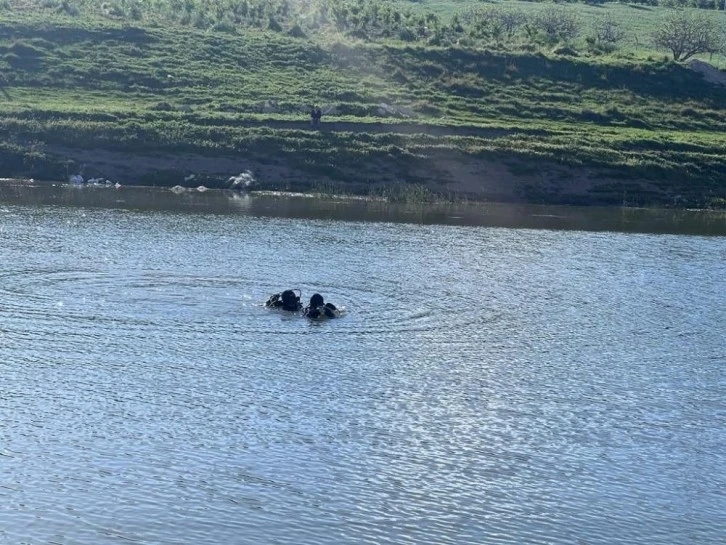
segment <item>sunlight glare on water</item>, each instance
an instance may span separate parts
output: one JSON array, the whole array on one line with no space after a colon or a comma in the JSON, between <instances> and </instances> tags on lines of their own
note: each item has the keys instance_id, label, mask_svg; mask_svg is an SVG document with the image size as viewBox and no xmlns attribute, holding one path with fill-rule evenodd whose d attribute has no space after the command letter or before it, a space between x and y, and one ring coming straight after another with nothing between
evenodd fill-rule
<instances>
[{"instance_id":1,"label":"sunlight glare on water","mask_svg":"<svg viewBox=\"0 0 726 545\"><path fill-rule=\"evenodd\" d=\"M102 544L123 542L176 544L263 543L478 544L482 543L717 544L726 536L726 344L723 333L726 322L726 237L711 237L332 220L269 215L22 204L0 206L0 543ZM302 290L304 302L316 291L347 310L342 319L317 323L262 307L268 295L289 287Z\"/></svg>"}]
</instances>

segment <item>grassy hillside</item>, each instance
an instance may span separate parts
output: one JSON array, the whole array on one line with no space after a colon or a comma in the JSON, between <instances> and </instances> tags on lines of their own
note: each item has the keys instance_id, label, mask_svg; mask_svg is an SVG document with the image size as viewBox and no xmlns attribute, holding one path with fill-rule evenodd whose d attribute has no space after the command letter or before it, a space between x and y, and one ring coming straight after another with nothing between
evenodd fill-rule
<instances>
[{"instance_id":1,"label":"grassy hillside","mask_svg":"<svg viewBox=\"0 0 726 545\"><path fill-rule=\"evenodd\" d=\"M17 175L60 179L86 165L89 170L127 182L176 184L192 173L210 184L249 168L266 187L299 189L324 188L362 193L405 189L402 193L549 202L716 205L726 200L726 88L707 83L699 74L660 55L577 51L575 45L488 43L481 40L433 45L430 39L409 41L368 30L365 37L352 37L350 29L305 23L306 19L280 16L277 29L270 29L270 15L226 25L209 17L201 25L170 14L164 1L119 4L118 13L108 14L110 4L83 2L75 4L25 1L0 4L0 176ZM324 131L310 131L306 113L311 103L325 104ZM198 15L225 3L196 4ZM149 7L136 14L128 6ZM516 178L516 188L501 187ZM567 54L552 53L562 46ZM421 15L411 11L410 22Z\"/></svg>"},{"instance_id":2,"label":"grassy hillside","mask_svg":"<svg viewBox=\"0 0 726 545\"><path fill-rule=\"evenodd\" d=\"M651 39L651 35L666 16L674 10L660 7L654 1L637 3L615 2L578 2L568 3L565 7L577 15L583 26L582 31L574 41L576 45L583 47L586 37L591 34L596 23L604 18L610 18L619 25L625 35L619 45L616 55L642 58L661 55L665 53L654 46ZM404 8L408 8L420 13L434 12L445 21L450 21L453 16L464 14L469 11L491 8L505 10L520 11L532 14L551 7L551 3L543 1L501 0L399 0L398 4ZM718 10L705 10L697 10L697 12L726 26L726 12ZM726 68L726 51L722 51L712 56L705 56L719 68Z\"/></svg>"}]
</instances>

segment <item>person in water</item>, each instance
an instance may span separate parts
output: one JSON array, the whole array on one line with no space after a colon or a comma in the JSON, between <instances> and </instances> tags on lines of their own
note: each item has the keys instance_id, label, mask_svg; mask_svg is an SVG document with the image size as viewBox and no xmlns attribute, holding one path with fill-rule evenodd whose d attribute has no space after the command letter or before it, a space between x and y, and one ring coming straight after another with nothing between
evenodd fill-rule
<instances>
[{"instance_id":1,"label":"person in water","mask_svg":"<svg viewBox=\"0 0 726 545\"><path fill-rule=\"evenodd\" d=\"M311 298L308 306L303 311L303 315L311 319L328 318L333 318L338 317L339 312L336 306L331 303L325 303L322 295L315 293Z\"/></svg>"},{"instance_id":2,"label":"person in water","mask_svg":"<svg viewBox=\"0 0 726 545\"><path fill-rule=\"evenodd\" d=\"M269 308L274 308L289 311L298 311L302 309L302 304L300 301L300 296L296 294L294 290L287 290L273 295L266 301L265 306Z\"/></svg>"}]
</instances>

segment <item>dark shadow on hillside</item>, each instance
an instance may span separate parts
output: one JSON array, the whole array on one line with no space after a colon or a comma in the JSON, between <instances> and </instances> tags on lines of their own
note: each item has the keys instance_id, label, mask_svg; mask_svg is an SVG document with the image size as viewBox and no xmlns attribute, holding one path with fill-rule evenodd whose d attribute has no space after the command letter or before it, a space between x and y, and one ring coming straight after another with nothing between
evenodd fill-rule
<instances>
[{"instance_id":1,"label":"dark shadow on hillside","mask_svg":"<svg viewBox=\"0 0 726 545\"><path fill-rule=\"evenodd\" d=\"M100 42L117 41L123 43L132 43L142 45L153 43L159 40L143 29L130 27L126 28L87 29L75 27L42 26L12 25L0 24L0 36L7 37L11 39L20 39L41 38L62 45L66 45L81 42Z\"/></svg>"},{"instance_id":2,"label":"dark shadow on hillside","mask_svg":"<svg viewBox=\"0 0 726 545\"><path fill-rule=\"evenodd\" d=\"M0 46L0 54L5 61L15 70L23 70L32 71L37 70L42 66L45 53L44 49L26 40L17 39L7 46Z\"/></svg>"},{"instance_id":3,"label":"dark shadow on hillside","mask_svg":"<svg viewBox=\"0 0 726 545\"><path fill-rule=\"evenodd\" d=\"M483 78L503 83L526 85L530 82L549 80L555 89L564 83L586 88L605 90L618 90L627 89L639 95L666 100L712 100L720 105L726 102L726 88L711 85L695 72L675 62L610 65L594 64L567 57L551 58L540 55L508 55L464 49L444 49L386 48L391 72L413 73L424 79L445 75L462 76L473 73Z\"/></svg>"},{"instance_id":4,"label":"dark shadow on hillside","mask_svg":"<svg viewBox=\"0 0 726 545\"><path fill-rule=\"evenodd\" d=\"M9 101L13 99L12 98L6 89L7 80L6 79L4 74L0 74L0 93L5 99Z\"/></svg>"}]
</instances>

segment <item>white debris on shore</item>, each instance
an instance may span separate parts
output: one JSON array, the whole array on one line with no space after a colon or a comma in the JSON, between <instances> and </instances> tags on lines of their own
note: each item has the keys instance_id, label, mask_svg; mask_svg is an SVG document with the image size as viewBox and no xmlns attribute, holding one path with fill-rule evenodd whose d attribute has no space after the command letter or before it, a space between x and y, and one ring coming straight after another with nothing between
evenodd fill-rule
<instances>
[{"instance_id":1,"label":"white debris on shore","mask_svg":"<svg viewBox=\"0 0 726 545\"><path fill-rule=\"evenodd\" d=\"M236 176L232 176L228 179L229 189L246 190L250 190L254 185L256 181L251 171L247 170Z\"/></svg>"},{"instance_id":2,"label":"white debris on shore","mask_svg":"<svg viewBox=\"0 0 726 545\"><path fill-rule=\"evenodd\" d=\"M415 112L411 109L406 107L393 105L385 103L378 104L377 114L382 117L398 117L411 118L416 116Z\"/></svg>"},{"instance_id":3,"label":"white debris on shore","mask_svg":"<svg viewBox=\"0 0 726 545\"><path fill-rule=\"evenodd\" d=\"M121 184L117 183L103 177L93 178L89 178L88 180L84 180L83 176L80 174L76 174L69 176L69 182L73 185L81 185L99 187L113 187L117 188L121 187Z\"/></svg>"}]
</instances>

